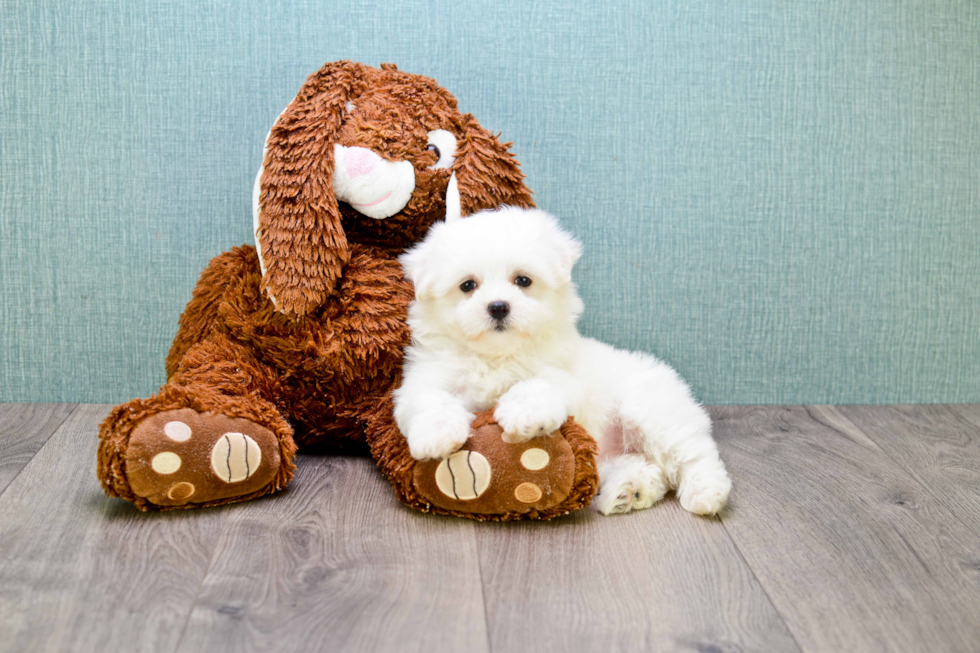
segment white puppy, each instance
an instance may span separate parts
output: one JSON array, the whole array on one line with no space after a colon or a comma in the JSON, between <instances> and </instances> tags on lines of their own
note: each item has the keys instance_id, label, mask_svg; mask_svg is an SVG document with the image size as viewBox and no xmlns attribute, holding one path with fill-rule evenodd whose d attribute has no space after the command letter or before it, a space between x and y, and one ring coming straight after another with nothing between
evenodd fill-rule
<instances>
[{"instance_id":1,"label":"white puppy","mask_svg":"<svg viewBox=\"0 0 980 653\"><path fill-rule=\"evenodd\" d=\"M726 504L731 484L712 437L710 417L692 397L689 388L670 366L649 355L619 350L579 334L575 326L583 307L571 278L571 269L581 254L581 246L546 212L507 208L435 225L425 239L400 259L417 293L408 313L414 343L407 349L403 384L395 393L395 418L416 460L443 458L460 448L468 438L473 414L495 406L494 419L513 437L528 439L553 432L571 415L598 441L600 489L595 503L604 515L651 507L670 490L676 490L683 508L697 514L715 514Z\"/></svg>"}]
</instances>

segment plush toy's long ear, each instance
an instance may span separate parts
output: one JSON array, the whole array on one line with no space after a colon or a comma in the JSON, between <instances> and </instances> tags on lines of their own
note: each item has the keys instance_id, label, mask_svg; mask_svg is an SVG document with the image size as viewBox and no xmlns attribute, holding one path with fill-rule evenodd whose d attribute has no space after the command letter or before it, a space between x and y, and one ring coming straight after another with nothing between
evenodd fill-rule
<instances>
[{"instance_id":1,"label":"plush toy's long ear","mask_svg":"<svg viewBox=\"0 0 980 653\"><path fill-rule=\"evenodd\" d=\"M508 150L510 143L503 144L491 134L482 128L471 114L463 115L465 136L458 144L457 155L453 167L457 182L462 217L484 209L491 209L506 205L524 208L535 207L530 191L523 183L524 177L515 158Z\"/></svg>"},{"instance_id":2,"label":"plush toy's long ear","mask_svg":"<svg viewBox=\"0 0 980 653\"><path fill-rule=\"evenodd\" d=\"M303 316L321 305L334 290L342 269L349 260L348 246L334 192L334 147L346 107L363 75L361 64L344 61L328 64L309 77L294 100L280 116L268 137L260 184L256 239L263 267L262 289L272 300L279 311L292 316Z\"/></svg>"}]
</instances>

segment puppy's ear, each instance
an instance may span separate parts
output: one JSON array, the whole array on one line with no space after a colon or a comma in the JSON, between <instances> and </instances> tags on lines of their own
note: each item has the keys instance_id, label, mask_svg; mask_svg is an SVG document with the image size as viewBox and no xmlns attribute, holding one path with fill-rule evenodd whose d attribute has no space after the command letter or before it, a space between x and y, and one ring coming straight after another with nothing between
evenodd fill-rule
<instances>
[{"instance_id":1,"label":"puppy's ear","mask_svg":"<svg viewBox=\"0 0 980 653\"><path fill-rule=\"evenodd\" d=\"M554 271L563 284L571 283L571 275L572 269L583 253L582 244L569 233L562 229L555 218L546 214L542 214L546 216L548 237L554 254L552 265Z\"/></svg>"},{"instance_id":2,"label":"puppy's ear","mask_svg":"<svg viewBox=\"0 0 980 653\"><path fill-rule=\"evenodd\" d=\"M510 143L503 144L494 136L482 128L471 114L462 115L464 137L457 145L457 155L453 167L458 187L461 216L467 216L483 209L493 209L505 205L523 208L535 207L530 191L523 183L524 177L515 158L509 151Z\"/></svg>"},{"instance_id":3,"label":"puppy's ear","mask_svg":"<svg viewBox=\"0 0 980 653\"><path fill-rule=\"evenodd\" d=\"M334 147L348 102L355 96L363 78L363 67L359 64L343 61L328 64L308 78L295 99L279 117L268 138L259 188L256 239L264 271L261 288L284 314L297 317L311 313L334 292L336 283L349 259L348 243L343 229L333 185L334 165Z\"/></svg>"},{"instance_id":4,"label":"puppy's ear","mask_svg":"<svg viewBox=\"0 0 980 653\"><path fill-rule=\"evenodd\" d=\"M434 287L435 275L430 262L432 246L431 235L400 256L399 261L403 269L406 278L412 282L417 299L422 300L430 298ZM438 223L432 227L434 232L438 226Z\"/></svg>"}]
</instances>

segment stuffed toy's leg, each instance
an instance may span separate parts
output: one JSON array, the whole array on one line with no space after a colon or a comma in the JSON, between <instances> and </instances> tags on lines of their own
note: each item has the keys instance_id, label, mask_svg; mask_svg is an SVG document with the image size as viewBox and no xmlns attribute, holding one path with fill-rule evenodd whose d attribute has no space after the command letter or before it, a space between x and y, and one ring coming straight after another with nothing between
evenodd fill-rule
<instances>
[{"instance_id":1,"label":"stuffed toy's leg","mask_svg":"<svg viewBox=\"0 0 980 653\"><path fill-rule=\"evenodd\" d=\"M114 408L99 429L98 475L107 494L132 501L141 510L191 508L241 501L273 492L287 485L293 474L295 449L292 428L274 404L281 391L275 374L253 356L249 350L227 339L215 335L188 348L167 384L150 399L136 399Z\"/></svg>"},{"instance_id":2,"label":"stuffed toy's leg","mask_svg":"<svg viewBox=\"0 0 980 653\"><path fill-rule=\"evenodd\" d=\"M471 436L462 449L445 460L417 461L410 455L407 442L394 423L392 397L388 396L363 417L372 454L402 501L417 510L484 521L504 521L530 519L551 519L588 505L598 488L596 461L597 445L590 435L570 418L557 432L522 442L509 442L494 420L492 410L478 414L472 425Z\"/></svg>"}]
</instances>

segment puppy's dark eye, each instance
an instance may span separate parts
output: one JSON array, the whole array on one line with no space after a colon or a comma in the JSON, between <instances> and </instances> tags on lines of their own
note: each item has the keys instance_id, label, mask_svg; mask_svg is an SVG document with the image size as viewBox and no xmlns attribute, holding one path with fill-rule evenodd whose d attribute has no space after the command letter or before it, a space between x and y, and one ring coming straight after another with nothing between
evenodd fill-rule
<instances>
[{"instance_id":1,"label":"puppy's dark eye","mask_svg":"<svg viewBox=\"0 0 980 653\"><path fill-rule=\"evenodd\" d=\"M435 144L429 143L427 146L426 150L434 152L437 157L437 162L441 157L441 153L439 149Z\"/></svg>"},{"instance_id":2,"label":"puppy's dark eye","mask_svg":"<svg viewBox=\"0 0 980 653\"><path fill-rule=\"evenodd\" d=\"M465 280L460 286L460 290L464 292L464 293L468 293L476 289L477 285L476 281L470 280Z\"/></svg>"},{"instance_id":3,"label":"puppy's dark eye","mask_svg":"<svg viewBox=\"0 0 980 653\"><path fill-rule=\"evenodd\" d=\"M521 275L514 278L514 283L520 287L524 288L528 287L532 284L532 280L526 276Z\"/></svg>"}]
</instances>

